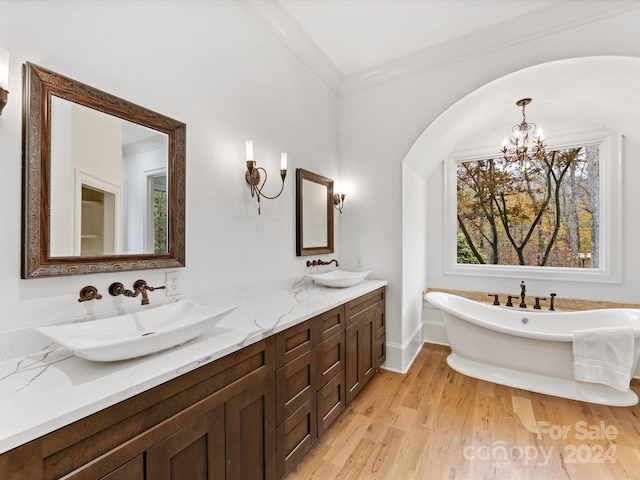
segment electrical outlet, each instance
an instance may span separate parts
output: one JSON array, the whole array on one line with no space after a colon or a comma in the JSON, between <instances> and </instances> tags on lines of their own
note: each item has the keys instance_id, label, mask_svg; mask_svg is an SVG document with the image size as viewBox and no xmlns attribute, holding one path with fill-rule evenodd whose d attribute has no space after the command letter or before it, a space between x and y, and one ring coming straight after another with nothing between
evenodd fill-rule
<instances>
[{"instance_id":1,"label":"electrical outlet","mask_svg":"<svg viewBox=\"0 0 640 480\"><path fill-rule=\"evenodd\" d=\"M172 272L167 272L165 280L166 290L166 295L171 296L180 295L180 283L181 275L179 271L174 271Z\"/></svg>"}]
</instances>

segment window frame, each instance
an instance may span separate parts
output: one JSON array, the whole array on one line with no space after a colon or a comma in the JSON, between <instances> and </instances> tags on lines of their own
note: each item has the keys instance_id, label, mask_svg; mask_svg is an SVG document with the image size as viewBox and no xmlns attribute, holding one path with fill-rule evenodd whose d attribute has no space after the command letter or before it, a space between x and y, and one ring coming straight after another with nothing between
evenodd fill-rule
<instances>
[{"instance_id":1,"label":"window frame","mask_svg":"<svg viewBox=\"0 0 640 480\"><path fill-rule=\"evenodd\" d=\"M621 256L612 253L622 251L622 134L605 129L591 130L555 138L553 142L547 144L547 151L593 144L600 144L600 240L600 268L560 267L508 265L457 264L457 198L456 191L457 183L456 164L462 162L477 161L487 159L498 152L498 148L478 148L471 151L458 151L447 158L444 163L444 211L443 248L444 274L501 278L520 278L600 283L621 283Z\"/></svg>"}]
</instances>

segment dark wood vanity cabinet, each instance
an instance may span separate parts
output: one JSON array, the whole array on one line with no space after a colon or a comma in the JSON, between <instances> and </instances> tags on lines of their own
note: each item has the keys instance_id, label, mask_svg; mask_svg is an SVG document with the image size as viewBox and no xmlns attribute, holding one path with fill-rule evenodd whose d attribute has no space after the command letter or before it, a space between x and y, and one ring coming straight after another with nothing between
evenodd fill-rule
<instances>
[{"instance_id":1,"label":"dark wood vanity cabinet","mask_svg":"<svg viewBox=\"0 0 640 480\"><path fill-rule=\"evenodd\" d=\"M26 444L0 456L0 480L146 480L281 479L292 469L344 410L384 361L385 310L384 287L240 350Z\"/></svg>"},{"instance_id":2,"label":"dark wood vanity cabinet","mask_svg":"<svg viewBox=\"0 0 640 480\"><path fill-rule=\"evenodd\" d=\"M134 439L132 443L145 451L133 459L102 478L106 480L173 480L250 479L275 479L275 427L273 411L274 405L274 380L272 374L262 380L244 389L236 395L229 395L224 392L212 395L201 402L207 411L203 415L192 417L190 409L168 420L163 439L148 448L143 438ZM90 470L93 464L86 466L62 478L74 479L95 478ZM97 465L113 463L112 455L117 462L118 454L114 452L95 462Z\"/></svg>"},{"instance_id":3,"label":"dark wood vanity cabinet","mask_svg":"<svg viewBox=\"0 0 640 480\"><path fill-rule=\"evenodd\" d=\"M347 404L360 392L385 360L385 288L381 288L346 304L342 305L276 335L276 356L279 368L276 372L276 404L278 423L277 478L283 478L298 462L346 408Z\"/></svg>"},{"instance_id":4,"label":"dark wood vanity cabinet","mask_svg":"<svg viewBox=\"0 0 640 480\"><path fill-rule=\"evenodd\" d=\"M87 480L106 479L110 480L219 479L272 479L276 478L275 461L275 337L270 337L80 420L15 449L0 456L0 479L5 480Z\"/></svg>"}]
</instances>

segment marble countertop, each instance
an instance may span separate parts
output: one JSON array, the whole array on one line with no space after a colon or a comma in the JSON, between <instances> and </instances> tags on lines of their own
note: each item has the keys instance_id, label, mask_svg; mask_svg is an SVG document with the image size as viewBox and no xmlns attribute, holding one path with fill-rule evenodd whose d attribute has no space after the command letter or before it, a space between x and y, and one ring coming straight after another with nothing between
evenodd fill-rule
<instances>
[{"instance_id":1,"label":"marble countertop","mask_svg":"<svg viewBox=\"0 0 640 480\"><path fill-rule=\"evenodd\" d=\"M297 284L286 290L235 303L238 307L217 325L232 329L225 334L214 336L207 332L183 345L162 352L131 360L106 363L91 362L77 357L33 330L25 333L29 345L36 346L30 354L0 361L0 454L156 386L301 322L386 285L386 281L366 280L358 285L342 289L330 288L309 284ZM207 305L207 296L191 298L198 303Z\"/></svg>"}]
</instances>

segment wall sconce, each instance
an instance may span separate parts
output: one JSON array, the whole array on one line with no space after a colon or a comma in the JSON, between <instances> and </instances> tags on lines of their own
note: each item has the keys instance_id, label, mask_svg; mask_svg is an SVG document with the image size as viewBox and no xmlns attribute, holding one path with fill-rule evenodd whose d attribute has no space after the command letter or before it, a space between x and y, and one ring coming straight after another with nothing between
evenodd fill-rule
<instances>
[{"instance_id":1,"label":"wall sconce","mask_svg":"<svg viewBox=\"0 0 640 480\"><path fill-rule=\"evenodd\" d=\"M7 103L8 97L8 91L5 89L8 88L9 66L9 52L1 48L0 49L0 116L3 109Z\"/></svg>"},{"instance_id":2,"label":"wall sconce","mask_svg":"<svg viewBox=\"0 0 640 480\"><path fill-rule=\"evenodd\" d=\"M344 204L345 198L346 198L346 194L341 194L335 193L333 202L335 207L337 211L338 210L341 215Z\"/></svg>"},{"instance_id":3,"label":"wall sconce","mask_svg":"<svg viewBox=\"0 0 640 480\"><path fill-rule=\"evenodd\" d=\"M253 142L250 140L246 140L246 158L247 170L245 174L245 180L250 186L252 197L257 197L258 207L258 214L261 214L260 201L261 197L267 199L274 199L280 196L284 188L284 182L287 171L287 153L281 153L281 163L280 174L282 181L282 185L279 193L274 196L268 196L262 193L262 190L267 180L267 173L265 169L261 167L257 167L253 155ZM260 171L265 175L260 186L261 178Z\"/></svg>"}]
</instances>

